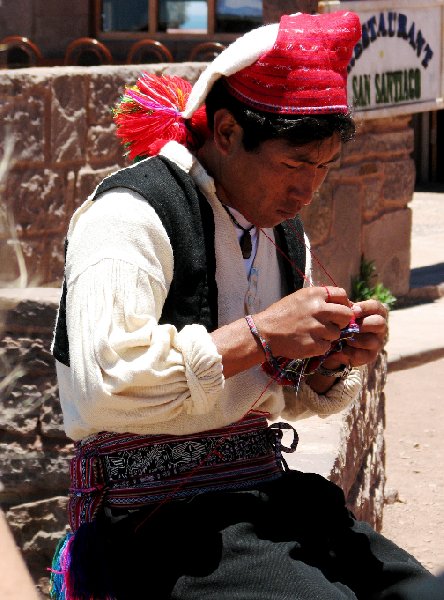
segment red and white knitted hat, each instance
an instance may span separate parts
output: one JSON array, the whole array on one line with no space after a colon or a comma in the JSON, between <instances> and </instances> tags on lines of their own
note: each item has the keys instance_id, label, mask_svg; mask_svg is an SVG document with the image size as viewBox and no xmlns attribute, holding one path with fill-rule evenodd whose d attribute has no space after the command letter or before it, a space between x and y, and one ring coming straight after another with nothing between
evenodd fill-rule
<instances>
[{"instance_id":1,"label":"red and white knitted hat","mask_svg":"<svg viewBox=\"0 0 444 600\"><path fill-rule=\"evenodd\" d=\"M266 25L251 31L239 38L219 55L214 60L201 75L193 87L182 116L189 119L203 103L208 93L217 79L224 76L230 93L246 105L267 112L283 114L307 114L346 113L349 109L347 102L347 67L355 45L361 37L361 27L359 17L354 13L346 11L313 15L301 13L283 16L279 24Z\"/></svg>"}]
</instances>

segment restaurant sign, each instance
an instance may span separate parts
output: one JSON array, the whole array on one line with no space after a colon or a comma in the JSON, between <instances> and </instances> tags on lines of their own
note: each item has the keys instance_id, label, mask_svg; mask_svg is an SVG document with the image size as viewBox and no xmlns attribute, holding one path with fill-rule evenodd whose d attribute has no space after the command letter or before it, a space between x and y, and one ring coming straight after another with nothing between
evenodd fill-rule
<instances>
[{"instance_id":1,"label":"restaurant sign","mask_svg":"<svg viewBox=\"0 0 444 600\"><path fill-rule=\"evenodd\" d=\"M442 95L441 86L441 49L442 5L419 7L420 0L415 5L396 3L397 8L384 8L385 2L349 2L335 3L334 10L350 9L359 14L362 30L361 40L356 44L348 70L348 99L356 111L370 111L409 104L416 104L412 111L430 109L430 103L439 103ZM330 3L323 3L324 12L331 12L324 9ZM372 11L369 7L378 7Z\"/></svg>"}]
</instances>

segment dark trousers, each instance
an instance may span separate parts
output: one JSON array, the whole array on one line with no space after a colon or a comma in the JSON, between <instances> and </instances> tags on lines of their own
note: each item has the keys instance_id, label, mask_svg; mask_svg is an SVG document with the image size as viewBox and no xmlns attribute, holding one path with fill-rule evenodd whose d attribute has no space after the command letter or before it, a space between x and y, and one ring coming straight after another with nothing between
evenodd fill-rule
<instances>
[{"instance_id":1,"label":"dark trousers","mask_svg":"<svg viewBox=\"0 0 444 600\"><path fill-rule=\"evenodd\" d=\"M292 471L284 474L280 479L249 491L198 495L189 500L167 502L153 513L151 509L136 512L112 525L104 515L100 517L103 542L101 549L91 550L91 557L85 557L92 569L99 553L102 573L111 586L108 591L119 600L149 599L160 600L300 600L378 599L390 587L428 573L413 557L373 530L368 524L356 521L346 508L343 493L337 486L317 475Z\"/></svg>"}]
</instances>

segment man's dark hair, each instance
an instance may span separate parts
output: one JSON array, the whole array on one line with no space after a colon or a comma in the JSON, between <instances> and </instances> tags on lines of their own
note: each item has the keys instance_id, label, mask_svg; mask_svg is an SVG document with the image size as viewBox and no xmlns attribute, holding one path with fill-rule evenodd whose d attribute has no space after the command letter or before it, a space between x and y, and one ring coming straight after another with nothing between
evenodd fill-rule
<instances>
[{"instance_id":1,"label":"man's dark hair","mask_svg":"<svg viewBox=\"0 0 444 600\"><path fill-rule=\"evenodd\" d=\"M215 83L206 98L206 107L208 126L212 131L214 120L214 115L217 110L224 108L230 111L243 130L243 143L245 150L252 151L258 148L262 142L273 139L285 139L291 144L302 145L314 141L319 141L330 137L337 132L343 142L351 140L355 133L355 123L350 114L342 114L336 113L317 115L283 115L261 111L249 107L238 100L228 92L224 78L220 78Z\"/></svg>"}]
</instances>

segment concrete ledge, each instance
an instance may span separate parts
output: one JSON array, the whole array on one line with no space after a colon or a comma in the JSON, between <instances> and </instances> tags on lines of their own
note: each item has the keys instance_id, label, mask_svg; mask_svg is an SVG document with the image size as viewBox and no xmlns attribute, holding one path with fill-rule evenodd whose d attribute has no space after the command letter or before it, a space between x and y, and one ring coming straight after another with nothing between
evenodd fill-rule
<instances>
[{"instance_id":1,"label":"concrete ledge","mask_svg":"<svg viewBox=\"0 0 444 600\"><path fill-rule=\"evenodd\" d=\"M436 285L428 285L415 288L411 288L407 294L398 298L395 306L395 310L398 310L423 303L432 302L443 297L444 297L444 282Z\"/></svg>"},{"instance_id":2,"label":"concrete ledge","mask_svg":"<svg viewBox=\"0 0 444 600\"><path fill-rule=\"evenodd\" d=\"M388 362L388 372L392 372L401 370L405 370L425 363L434 361L444 357L444 348L433 348L435 349L425 350L410 354L399 355Z\"/></svg>"},{"instance_id":3,"label":"concrete ledge","mask_svg":"<svg viewBox=\"0 0 444 600\"><path fill-rule=\"evenodd\" d=\"M388 355L388 370L391 371L408 368L424 362L438 359L444 355L444 296L434 301L392 311L389 317L389 339L386 347Z\"/></svg>"}]
</instances>

